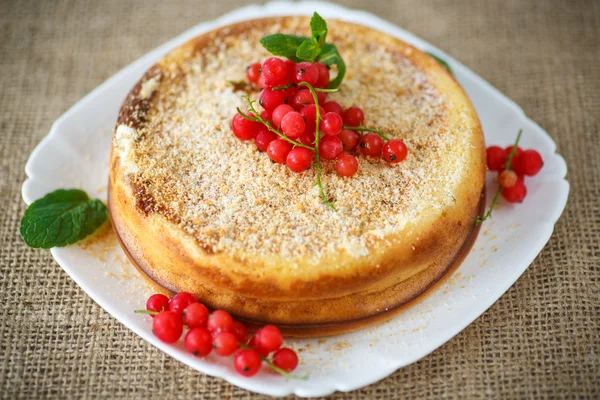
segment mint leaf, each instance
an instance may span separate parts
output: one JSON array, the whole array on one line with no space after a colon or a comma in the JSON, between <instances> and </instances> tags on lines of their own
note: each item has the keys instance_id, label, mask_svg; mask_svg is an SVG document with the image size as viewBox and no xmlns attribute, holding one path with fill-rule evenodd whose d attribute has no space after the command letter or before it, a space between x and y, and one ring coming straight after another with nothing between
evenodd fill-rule
<instances>
[{"instance_id":1,"label":"mint leaf","mask_svg":"<svg viewBox=\"0 0 600 400\"><path fill-rule=\"evenodd\" d=\"M108 216L108 211L105 205L98 199L90 200L88 196L84 191L76 189L65 190L59 189L32 203L27 209L21 221L20 232L26 244L31 247L40 248L62 247L77 242L92 233L106 221Z\"/></svg>"},{"instance_id":2,"label":"mint leaf","mask_svg":"<svg viewBox=\"0 0 600 400\"><path fill-rule=\"evenodd\" d=\"M452 74L453 74L453 72L451 68L447 62L441 58L430 52L427 52L427 54L434 58L437 61L444 67Z\"/></svg>"},{"instance_id":3,"label":"mint leaf","mask_svg":"<svg viewBox=\"0 0 600 400\"><path fill-rule=\"evenodd\" d=\"M321 49L324 45L328 31L327 26L325 21L318 13L314 12L310 22L311 31L313 42L317 44Z\"/></svg>"},{"instance_id":4,"label":"mint leaf","mask_svg":"<svg viewBox=\"0 0 600 400\"><path fill-rule=\"evenodd\" d=\"M313 42L307 40L303 42L298 48L296 52L296 57L302 61L306 61L313 62L317 56L321 53L321 48Z\"/></svg>"},{"instance_id":5,"label":"mint leaf","mask_svg":"<svg viewBox=\"0 0 600 400\"><path fill-rule=\"evenodd\" d=\"M344 62L339 53L335 45L328 43L326 43L323 47L320 55L318 61L319 61L328 66L333 65L337 66L337 75L335 79L329 82L329 88L335 89L339 87L344 77L346 71L346 67Z\"/></svg>"},{"instance_id":6,"label":"mint leaf","mask_svg":"<svg viewBox=\"0 0 600 400\"><path fill-rule=\"evenodd\" d=\"M260 42L263 47L273 55L287 58L296 62L301 61L296 57L297 50L304 41L310 41L310 39L296 36L278 33L263 37Z\"/></svg>"}]
</instances>

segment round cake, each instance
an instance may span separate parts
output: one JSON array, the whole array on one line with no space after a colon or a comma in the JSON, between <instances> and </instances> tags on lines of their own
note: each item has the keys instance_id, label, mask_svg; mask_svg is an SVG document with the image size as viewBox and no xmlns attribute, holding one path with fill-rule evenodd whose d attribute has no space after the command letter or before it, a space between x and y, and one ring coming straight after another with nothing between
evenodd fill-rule
<instances>
[{"instance_id":1,"label":"round cake","mask_svg":"<svg viewBox=\"0 0 600 400\"><path fill-rule=\"evenodd\" d=\"M328 96L345 107L360 105L367 118L367 124L407 143L408 157L394 166L380 159L360 157L358 173L350 178L337 176L333 161L322 161L322 181L337 210L324 206L315 182L315 167L301 173L292 172L284 165L274 163L250 141L242 142L231 133L231 121L238 107L245 109L244 92L231 82L244 80L246 67L269 56L258 41L265 35L280 32L310 37L308 17L279 17L242 22L205 33L167 54L146 73L128 95L120 111L112 143L109 190L109 207L113 225L129 258L147 277L166 291L192 293L209 307L225 309L244 321L277 324L287 334L317 335L341 332L382 320L431 287L454 265L472 242L485 179L485 147L481 127L470 101L452 75L432 57L398 39L364 26L335 20L328 21L328 42L335 43L346 64L347 72L339 91Z\"/></svg>"}]
</instances>

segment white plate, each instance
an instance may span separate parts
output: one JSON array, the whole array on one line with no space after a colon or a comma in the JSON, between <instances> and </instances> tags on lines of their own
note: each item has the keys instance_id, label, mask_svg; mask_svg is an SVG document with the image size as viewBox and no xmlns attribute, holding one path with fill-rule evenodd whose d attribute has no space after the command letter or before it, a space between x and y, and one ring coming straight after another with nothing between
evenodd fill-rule
<instances>
[{"instance_id":1,"label":"white plate","mask_svg":"<svg viewBox=\"0 0 600 400\"><path fill-rule=\"evenodd\" d=\"M133 314L134 308L143 308L149 290L128 262L113 236L87 243L52 249L52 255L66 272L103 308L138 335L175 358L201 372L219 377L248 390L278 396L294 393L300 396L321 396L337 391L350 391L375 382L427 355L457 334L492 305L521 275L542 249L550 237L555 223L564 209L569 190L564 159L555 153L556 145L544 130L528 118L518 106L460 63L419 38L373 15L331 4L308 2L300 3L275 2L262 6L248 6L223 16L216 20L198 25L139 59L102 84L55 121L48 136L36 147L26 166L27 179L21 189L26 204L57 188L82 188L91 195L105 199L111 134L121 102L132 86L153 63L169 50L189 39L214 28L242 20L275 15L308 15L315 11L327 18L337 18L362 24L388 33L427 51L431 51L447 60L475 106L482 123L487 143L505 145L512 143L519 129L523 128L522 147L538 149L546 162L540 174L528 180L528 195L523 204L499 206L492 220L484 224L472 251L451 279L421 303L386 323L367 329L326 339L288 340L300 352L301 362L297 373L310 373L309 380L287 380L264 369L254 378L240 377L232 367L232 360L213 357L198 359L186 353L182 347L163 344L152 335L149 317ZM488 187L488 203L495 188L491 178Z\"/></svg>"}]
</instances>

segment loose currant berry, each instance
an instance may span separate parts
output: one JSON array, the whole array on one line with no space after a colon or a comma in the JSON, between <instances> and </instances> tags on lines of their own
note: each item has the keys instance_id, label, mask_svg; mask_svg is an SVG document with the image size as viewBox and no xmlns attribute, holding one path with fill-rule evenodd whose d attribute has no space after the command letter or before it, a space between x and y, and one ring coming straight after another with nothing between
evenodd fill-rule
<instances>
[{"instance_id":1,"label":"loose currant berry","mask_svg":"<svg viewBox=\"0 0 600 400\"><path fill-rule=\"evenodd\" d=\"M281 348L274 353L272 361L274 365L287 372L291 372L295 370L298 364L298 357L296 353L292 349L286 348Z\"/></svg>"},{"instance_id":2,"label":"loose currant berry","mask_svg":"<svg viewBox=\"0 0 600 400\"><path fill-rule=\"evenodd\" d=\"M316 126L316 104L308 104L300 109L300 115L304 118L306 125L305 133L314 133ZM325 114L323 107L319 106L319 112L321 116Z\"/></svg>"},{"instance_id":3,"label":"loose currant berry","mask_svg":"<svg viewBox=\"0 0 600 400\"><path fill-rule=\"evenodd\" d=\"M279 137L274 133L265 128L260 131L259 132L256 136L255 138L255 142L257 147L260 151L267 151L268 146L272 141L277 139Z\"/></svg>"},{"instance_id":4,"label":"loose currant berry","mask_svg":"<svg viewBox=\"0 0 600 400\"><path fill-rule=\"evenodd\" d=\"M316 84L315 82L315 87L320 88L327 88L329 83L330 76L328 67L322 63L316 61L313 65L317 68L319 74L318 77Z\"/></svg>"},{"instance_id":5,"label":"loose currant berry","mask_svg":"<svg viewBox=\"0 0 600 400\"><path fill-rule=\"evenodd\" d=\"M297 173L302 172L308 169L312 163L313 157L313 152L308 149L301 147L294 147L288 154L286 160L286 164L290 170Z\"/></svg>"},{"instance_id":6,"label":"loose currant berry","mask_svg":"<svg viewBox=\"0 0 600 400\"><path fill-rule=\"evenodd\" d=\"M228 356L234 353L238 348L238 341L237 336L230 332L220 332L214 336L213 341L213 347L216 353L221 356Z\"/></svg>"},{"instance_id":7,"label":"loose currant berry","mask_svg":"<svg viewBox=\"0 0 600 400\"><path fill-rule=\"evenodd\" d=\"M344 125L349 126L360 126L364 121L364 114L362 110L357 107L350 107L344 111L343 115L343 119Z\"/></svg>"},{"instance_id":8,"label":"loose currant berry","mask_svg":"<svg viewBox=\"0 0 600 400\"><path fill-rule=\"evenodd\" d=\"M341 154L337 157L335 167L337 172L340 176L347 177L353 176L357 172L358 168L358 160L353 155L347 154Z\"/></svg>"},{"instance_id":9,"label":"loose currant berry","mask_svg":"<svg viewBox=\"0 0 600 400\"><path fill-rule=\"evenodd\" d=\"M368 133L361 137L359 144L359 148L361 153L366 156L375 157L380 157L382 153L383 144L383 140L376 134L372 133Z\"/></svg>"},{"instance_id":10,"label":"loose currant berry","mask_svg":"<svg viewBox=\"0 0 600 400\"><path fill-rule=\"evenodd\" d=\"M258 352L261 356L266 358L269 354L269 352L263 349L257 347L256 340L256 335L254 335L251 339L248 344L251 348Z\"/></svg>"},{"instance_id":11,"label":"loose currant berry","mask_svg":"<svg viewBox=\"0 0 600 400\"><path fill-rule=\"evenodd\" d=\"M208 309L202 304L197 302L189 305L183 310L182 315L183 323L190 328L199 327L206 327L208 319L209 313Z\"/></svg>"},{"instance_id":12,"label":"loose currant berry","mask_svg":"<svg viewBox=\"0 0 600 400\"><path fill-rule=\"evenodd\" d=\"M501 186L505 188L511 188L517 183L518 177L516 172L512 170L505 170L500 173L498 177L498 181Z\"/></svg>"},{"instance_id":13,"label":"loose currant berry","mask_svg":"<svg viewBox=\"0 0 600 400\"><path fill-rule=\"evenodd\" d=\"M283 164L286 162L287 156L292 149L292 144L282 139L277 139L268 144L267 150L267 154L271 160L277 163Z\"/></svg>"},{"instance_id":14,"label":"loose currant berry","mask_svg":"<svg viewBox=\"0 0 600 400\"><path fill-rule=\"evenodd\" d=\"M197 303L198 301L195 296L187 292L180 292L171 298L169 304L169 310L173 311L181 315L184 309L188 306L193 303Z\"/></svg>"},{"instance_id":15,"label":"loose currant berry","mask_svg":"<svg viewBox=\"0 0 600 400\"><path fill-rule=\"evenodd\" d=\"M265 60L262 65L261 70L262 70L261 75L266 86L270 87L279 86L287 84L288 66L284 60L276 57L270 57Z\"/></svg>"},{"instance_id":16,"label":"loose currant berry","mask_svg":"<svg viewBox=\"0 0 600 400\"><path fill-rule=\"evenodd\" d=\"M299 142L311 147L314 145L315 139L315 133L313 132L309 132L305 131L305 133L299 138L298 139ZM308 127L307 125L307 129L308 131Z\"/></svg>"},{"instance_id":17,"label":"loose currant berry","mask_svg":"<svg viewBox=\"0 0 600 400\"><path fill-rule=\"evenodd\" d=\"M275 91L268 87L262 90L259 100L259 104L266 110L272 111L278 106L284 103L284 92L281 90L275 90Z\"/></svg>"},{"instance_id":18,"label":"loose currant berry","mask_svg":"<svg viewBox=\"0 0 600 400\"><path fill-rule=\"evenodd\" d=\"M301 108L310 104L314 104L314 100L312 95L309 90L305 89L302 89L297 91L294 97L292 102L292 106L297 110L300 110Z\"/></svg>"},{"instance_id":19,"label":"loose currant berry","mask_svg":"<svg viewBox=\"0 0 600 400\"><path fill-rule=\"evenodd\" d=\"M238 373L246 377L250 377L256 374L259 370L261 366L261 359L259 355L255 350L244 349L237 352L235 356L234 363L235 368Z\"/></svg>"},{"instance_id":20,"label":"loose currant berry","mask_svg":"<svg viewBox=\"0 0 600 400\"><path fill-rule=\"evenodd\" d=\"M318 68L314 65L308 62L300 62L295 67L295 83L306 82L312 86L314 86L319 78L319 72Z\"/></svg>"},{"instance_id":21,"label":"loose currant berry","mask_svg":"<svg viewBox=\"0 0 600 400\"><path fill-rule=\"evenodd\" d=\"M147 299L146 306L146 310L158 312L168 310L169 306L169 298L163 294L154 294ZM154 319L154 315L150 315L153 317Z\"/></svg>"},{"instance_id":22,"label":"loose currant berry","mask_svg":"<svg viewBox=\"0 0 600 400\"><path fill-rule=\"evenodd\" d=\"M266 325L258 330L254 336L255 342L256 347L269 353L274 351L280 348L283 343L283 337L280 331L276 326L272 325Z\"/></svg>"},{"instance_id":23,"label":"loose currant berry","mask_svg":"<svg viewBox=\"0 0 600 400\"><path fill-rule=\"evenodd\" d=\"M519 203L523 201L527 194L527 190L525 184L523 180L517 180L513 187L504 187L502 190L502 194L505 199L509 202L514 203Z\"/></svg>"},{"instance_id":24,"label":"loose currant berry","mask_svg":"<svg viewBox=\"0 0 600 400\"><path fill-rule=\"evenodd\" d=\"M344 110L340 104L334 101L331 101L323 103L323 107L326 113L333 112L343 117Z\"/></svg>"},{"instance_id":25,"label":"loose currant berry","mask_svg":"<svg viewBox=\"0 0 600 400\"><path fill-rule=\"evenodd\" d=\"M232 123L232 129L233 133L238 139L243 140L249 140L254 138L258 132L262 127L261 123L249 120L236 113L233 118ZM250 116L254 116L252 114L248 113L246 114Z\"/></svg>"},{"instance_id":26,"label":"loose currant berry","mask_svg":"<svg viewBox=\"0 0 600 400\"><path fill-rule=\"evenodd\" d=\"M336 136L324 136L319 144L319 153L322 158L328 160L334 160L337 156L341 154L343 150L343 145L341 140Z\"/></svg>"},{"instance_id":27,"label":"loose currant berry","mask_svg":"<svg viewBox=\"0 0 600 400\"><path fill-rule=\"evenodd\" d=\"M519 167L514 169L519 173L529 176L533 176L537 174L541 169L543 165L543 160L540 154L535 150L529 149L531 150L525 150L520 156L518 166Z\"/></svg>"},{"instance_id":28,"label":"loose currant berry","mask_svg":"<svg viewBox=\"0 0 600 400\"><path fill-rule=\"evenodd\" d=\"M233 320L231 316L227 311L218 309L212 312L209 316L207 323L207 327L210 332L214 333L223 332L228 332L232 330L233 324Z\"/></svg>"},{"instance_id":29,"label":"loose currant berry","mask_svg":"<svg viewBox=\"0 0 600 400\"><path fill-rule=\"evenodd\" d=\"M195 356L202 357L207 355L213 350L212 336L210 332L205 328L196 327L189 330L186 335L184 339L184 345L187 351Z\"/></svg>"},{"instance_id":30,"label":"loose currant berry","mask_svg":"<svg viewBox=\"0 0 600 400\"><path fill-rule=\"evenodd\" d=\"M275 127L280 127L282 118L288 113L294 111L293 107L291 105L285 104L281 104L273 110L272 116L272 120Z\"/></svg>"},{"instance_id":31,"label":"loose currant berry","mask_svg":"<svg viewBox=\"0 0 600 400\"><path fill-rule=\"evenodd\" d=\"M248 339L248 331L244 324L238 321L234 321L231 332L235 335L239 343L247 343Z\"/></svg>"},{"instance_id":32,"label":"loose currant berry","mask_svg":"<svg viewBox=\"0 0 600 400\"><path fill-rule=\"evenodd\" d=\"M253 63L247 67L246 74L248 81L255 84L259 81L261 73L261 64L259 63Z\"/></svg>"},{"instance_id":33,"label":"loose currant berry","mask_svg":"<svg viewBox=\"0 0 600 400\"><path fill-rule=\"evenodd\" d=\"M383 149L383 157L387 162L392 163L398 163L404 160L408 154L408 150L406 146L403 141L396 139L392 139L384 144Z\"/></svg>"},{"instance_id":34,"label":"loose currant berry","mask_svg":"<svg viewBox=\"0 0 600 400\"><path fill-rule=\"evenodd\" d=\"M486 149L487 166L490 171L500 171L504 162L504 150L498 146L491 146Z\"/></svg>"},{"instance_id":35,"label":"loose currant berry","mask_svg":"<svg viewBox=\"0 0 600 400\"><path fill-rule=\"evenodd\" d=\"M305 122L300 113L293 111L288 113L282 118L281 123L281 129L285 135L291 138L298 138L304 134L306 126Z\"/></svg>"},{"instance_id":36,"label":"loose currant berry","mask_svg":"<svg viewBox=\"0 0 600 400\"><path fill-rule=\"evenodd\" d=\"M355 149L360 139L360 135L356 131L348 130L342 130L338 136L343 143L344 151L351 151Z\"/></svg>"},{"instance_id":37,"label":"loose currant berry","mask_svg":"<svg viewBox=\"0 0 600 400\"><path fill-rule=\"evenodd\" d=\"M327 113L322 116L322 120L320 122L320 130L326 135L333 136L337 136L341 132L343 124L342 117L335 113Z\"/></svg>"},{"instance_id":38,"label":"loose currant berry","mask_svg":"<svg viewBox=\"0 0 600 400\"><path fill-rule=\"evenodd\" d=\"M180 338L183 331L183 324L181 314L173 311L163 311L156 315L152 324L152 331L159 339L165 343L174 343Z\"/></svg>"}]
</instances>

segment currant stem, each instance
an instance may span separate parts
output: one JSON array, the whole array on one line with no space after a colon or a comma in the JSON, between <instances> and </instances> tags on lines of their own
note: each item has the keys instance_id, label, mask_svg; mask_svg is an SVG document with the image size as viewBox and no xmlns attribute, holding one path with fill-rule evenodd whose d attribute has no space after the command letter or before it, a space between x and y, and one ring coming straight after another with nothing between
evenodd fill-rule
<instances>
[{"instance_id":1,"label":"currant stem","mask_svg":"<svg viewBox=\"0 0 600 400\"><path fill-rule=\"evenodd\" d=\"M489 208L482 218L476 217L476 224L479 224L492 217L492 212L494 208L497 204L499 197L503 189L503 185L499 185L491 204ZM505 165L505 170L510 170L512 165L513 158L516 153L518 144L522 133L522 129L520 129L515 142L508 157L507 162Z\"/></svg>"},{"instance_id":2,"label":"currant stem","mask_svg":"<svg viewBox=\"0 0 600 400\"><path fill-rule=\"evenodd\" d=\"M285 90L289 88L294 86L295 85L291 83L286 85L276 86L271 88L272 91L283 90Z\"/></svg>"},{"instance_id":3,"label":"currant stem","mask_svg":"<svg viewBox=\"0 0 600 400\"><path fill-rule=\"evenodd\" d=\"M145 310L134 310L134 313L143 314L153 315L157 315L160 313L156 311L147 310L143 309Z\"/></svg>"},{"instance_id":4,"label":"currant stem","mask_svg":"<svg viewBox=\"0 0 600 400\"><path fill-rule=\"evenodd\" d=\"M385 140L389 140L389 136L388 138L384 133L377 129L370 128L364 127L359 127L343 126L342 130L343 129L365 132L370 132L375 133Z\"/></svg>"},{"instance_id":5,"label":"currant stem","mask_svg":"<svg viewBox=\"0 0 600 400\"><path fill-rule=\"evenodd\" d=\"M262 361L266 362L269 367L280 374L289 379L293 379L306 380L308 379L308 375L299 376L299 375L292 374L278 367L271 361L267 358L259 354ZM243 349L255 350L250 346L242 342L238 342L238 346Z\"/></svg>"},{"instance_id":6,"label":"currant stem","mask_svg":"<svg viewBox=\"0 0 600 400\"><path fill-rule=\"evenodd\" d=\"M321 181L321 173L322 171L320 161L320 156L318 146L320 139L320 134L319 127L321 119L319 108L318 98L316 94L315 89L309 83L305 82L300 82L298 86L306 86L311 93L316 107L316 117L315 140L315 161L316 179L316 183L319 188L320 194L322 199L324 203L335 211L337 210L333 203L328 199Z\"/></svg>"}]
</instances>

